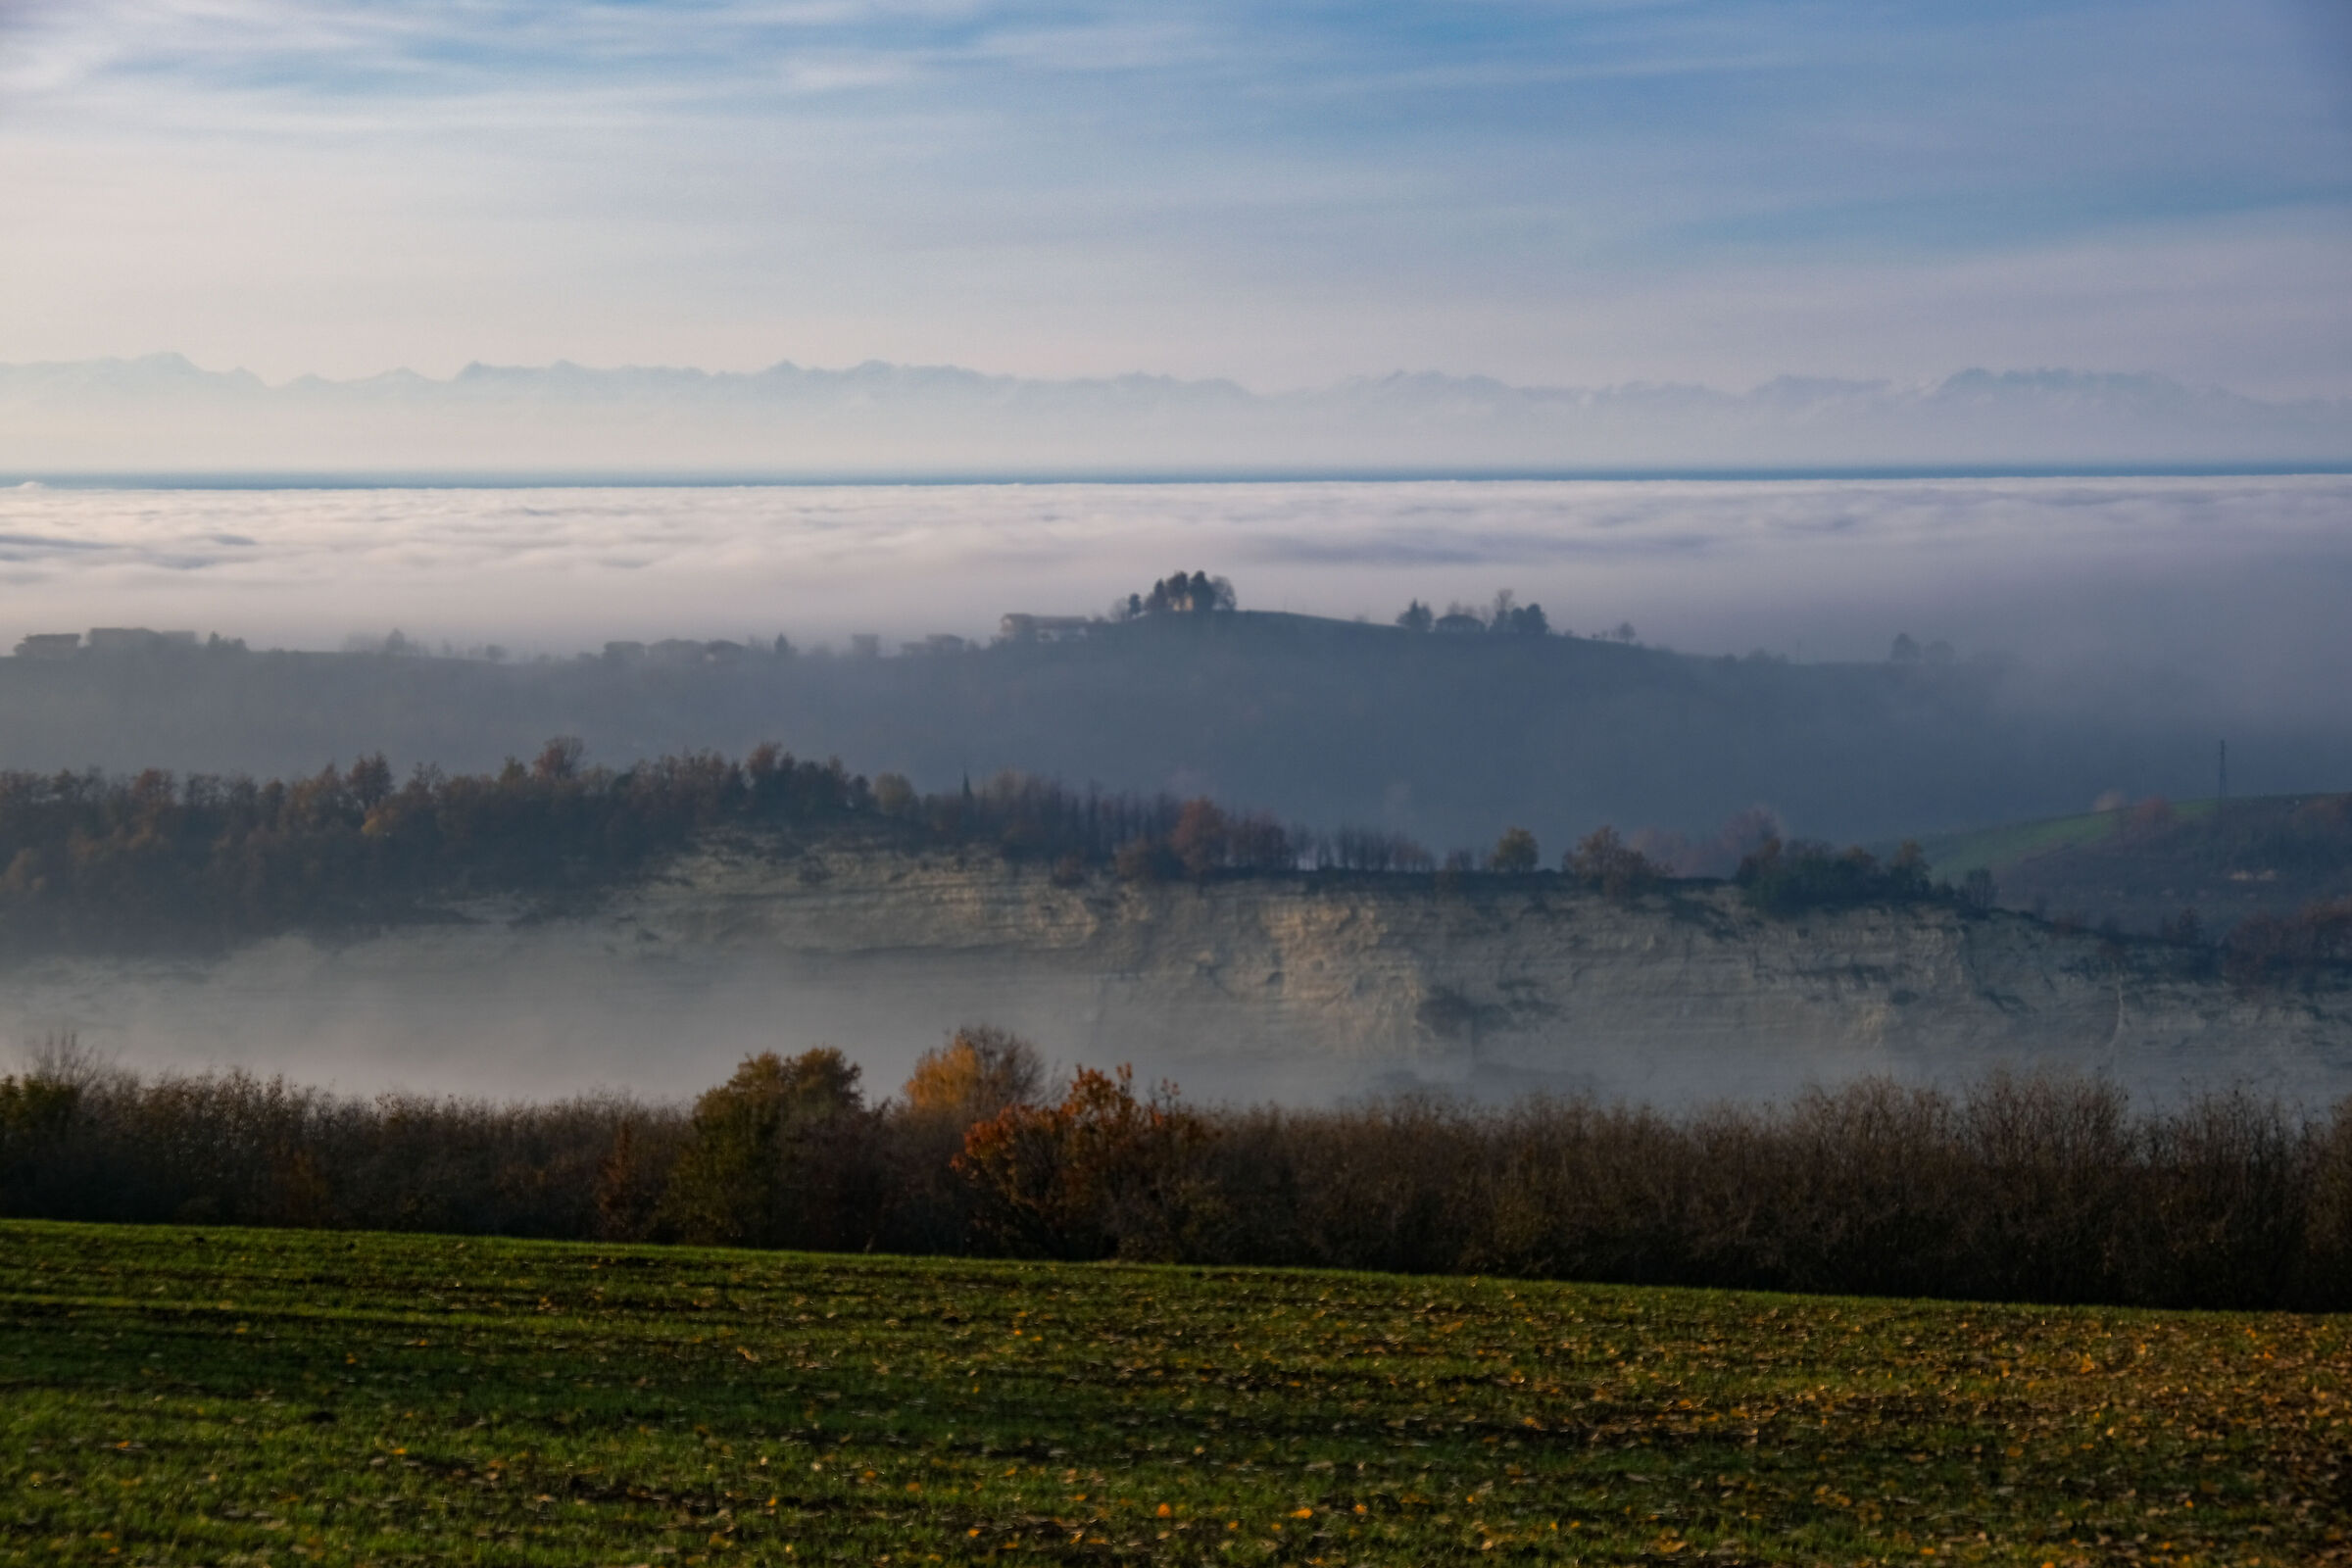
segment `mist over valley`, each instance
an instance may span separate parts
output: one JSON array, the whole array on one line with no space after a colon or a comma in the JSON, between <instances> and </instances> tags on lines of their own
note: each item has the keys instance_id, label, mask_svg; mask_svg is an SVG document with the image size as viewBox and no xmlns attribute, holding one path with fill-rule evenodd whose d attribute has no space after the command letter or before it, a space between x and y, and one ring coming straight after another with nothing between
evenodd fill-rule
<instances>
[{"instance_id":1,"label":"mist over valley","mask_svg":"<svg viewBox=\"0 0 2352 1568\"><path fill-rule=\"evenodd\" d=\"M24 639L0 669L14 796L109 838L12 845L9 1006L20 1038L75 1037L145 1064L243 1063L357 1087L683 1092L751 1051L841 1045L886 1083L956 1026L993 1022L1071 1064L1132 1062L1208 1097L1320 1102L1415 1087L1499 1099L1534 1091L1678 1103L1882 1073L1928 1084L2036 1064L2108 1074L2154 1101L2240 1082L2314 1103L2351 1084L2331 926L2294 923L2346 891L2338 794L2352 764L2338 623L2309 608L2352 576L2337 477L765 488L649 491L20 491L9 495ZM668 806L621 851L533 815L572 789L708 788L765 742L842 763L819 814L708 818ZM1865 845L1883 866L1912 838L1936 847L1911 894L1859 883L1811 915L1774 915L1731 878L1769 843ZM1211 801L1261 838L1187 864L1122 863L1123 846L1168 841L1186 801ZM64 608L122 605L242 612L254 636L142 631L97 607L88 637L60 628ZM2058 860L1985 831L2083 813L2131 828ZM1598 829L1616 832L1656 889L1636 898L1566 865ZM394 804L423 790L442 848L391 859ZM135 848L154 810L188 881L151 882ZM466 790L525 811L472 851ZM1186 559L1233 573L1202 597L1150 567ZM2208 848L2224 738L2241 809ZM1130 814L1054 849L1092 801ZM234 804L274 776L316 807ZM1504 829L1525 830L1532 881L1496 859ZM325 631L365 600L384 631ZM160 783L64 786L79 768ZM284 880L308 855L325 880Z\"/></svg>"},{"instance_id":2,"label":"mist over valley","mask_svg":"<svg viewBox=\"0 0 2352 1568\"><path fill-rule=\"evenodd\" d=\"M237 640L249 660L0 662L0 710L11 766L297 773L375 750L407 767L487 768L569 733L607 764L709 746L740 752L768 739L935 787L1007 768L1119 789L1200 794L1323 824L1377 822L1446 848L1482 845L1514 820L1554 844L1605 821L1700 835L1760 805L1796 832L1874 841L2080 811L2101 795L2209 795L2216 743L2231 740L2244 793L2338 788L2352 760L2351 637L2335 609L2352 597L2352 478L2229 478L761 487L672 490L20 490L0 493L7 561L0 638L143 625ZM1089 619L1186 562L1232 577L1244 614L1223 635L1129 625L1076 644L999 646L1007 612ZM1544 610L1550 638L1412 641L1392 624L1410 603L1488 613L1499 589ZM386 647L411 657L372 661L270 653ZM1899 635L1921 659L1889 663Z\"/></svg>"}]
</instances>

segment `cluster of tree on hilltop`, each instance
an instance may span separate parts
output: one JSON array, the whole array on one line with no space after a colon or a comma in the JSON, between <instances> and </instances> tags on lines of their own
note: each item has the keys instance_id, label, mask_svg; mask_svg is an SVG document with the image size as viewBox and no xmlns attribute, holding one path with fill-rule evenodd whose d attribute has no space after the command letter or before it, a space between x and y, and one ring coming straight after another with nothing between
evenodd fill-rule
<instances>
[{"instance_id":1,"label":"cluster of tree on hilltop","mask_svg":"<svg viewBox=\"0 0 2352 1568\"><path fill-rule=\"evenodd\" d=\"M1149 615L1203 615L1237 609L1238 599L1231 580L1199 570L1188 573L1181 570L1154 582L1148 594L1131 594L1113 606L1113 619L1132 619Z\"/></svg>"},{"instance_id":2,"label":"cluster of tree on hilltop","mask_svg":"<svg viewBox=\"0 0 2352 1568\"><path fill-rule=\"evenodd\" d=\"M1396 625L1412 632L1474 633L1541 637L1556 631L1539 603L1519 604L1514 590L1502 589L1487 607L1452 603L1441 613L1416 598L1396 618ZM1112 607L1112 619L1129 620L1150 616L1203 615L1238 608L1236 589L1228 578L1197 570L1178 572L1154 581L1148 593L1132 593ZM1603 638L1632 644L1636 635L1631 624L1600 634Z\"/></svg>"},{"instance_id":3,"label":"cluster of tree on hilltop","mask_svg":"<svg viewBox=\"0 0 2352 1568\"><path fill-rule=\"evenodd\" d=\"M1483 633L1512 636L1545 636L1555 631L1539 603L1518 604L1513 590L1499 590L1490 606L1482 608L1454 602L1441 614L1416 598L1396 618L1396 624L1408 631L1419 633ZM1609 636L1629 643L1635 639L1630 623ZM1565 628L1557 628L1562 636L1567 634Z\"/></svg>"}]
</instances>

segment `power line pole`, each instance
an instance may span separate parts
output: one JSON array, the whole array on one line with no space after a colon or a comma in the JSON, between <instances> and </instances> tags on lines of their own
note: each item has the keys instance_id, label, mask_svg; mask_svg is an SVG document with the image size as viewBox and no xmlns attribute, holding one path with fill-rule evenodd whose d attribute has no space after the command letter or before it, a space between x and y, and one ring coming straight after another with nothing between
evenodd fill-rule
<instances>
[{"instance_id":1,"label":"power line pole","mask_svg":"<svg viewBox=\"0 0 2352 1568\"><path fill-rule=\"evenodd\" d=\"M2216 814L2217 822L2227 811L2229 787L2227 740L2219 742L2218 762L2218 789Z\"/></svg>"}]
</instances>

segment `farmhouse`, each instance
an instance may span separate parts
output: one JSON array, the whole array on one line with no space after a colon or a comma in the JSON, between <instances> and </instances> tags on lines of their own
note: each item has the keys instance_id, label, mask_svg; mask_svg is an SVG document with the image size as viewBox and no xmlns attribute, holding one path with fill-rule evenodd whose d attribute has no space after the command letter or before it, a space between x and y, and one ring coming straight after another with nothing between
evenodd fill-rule
<instances>
[{"instance_id":1,"label":"farmhouse","mask_svg":"<svg viewBox=\"0 0 2352 1568\"><path fill-rule=\"evenodd\" d=\"M1060 616L1011 612L1002 616L1000 626L1002 638L1011 642L1053 642L1077 640L1091 635L1097 624L1092 618L1081 616Z\"/></svg>"}]
</instances>

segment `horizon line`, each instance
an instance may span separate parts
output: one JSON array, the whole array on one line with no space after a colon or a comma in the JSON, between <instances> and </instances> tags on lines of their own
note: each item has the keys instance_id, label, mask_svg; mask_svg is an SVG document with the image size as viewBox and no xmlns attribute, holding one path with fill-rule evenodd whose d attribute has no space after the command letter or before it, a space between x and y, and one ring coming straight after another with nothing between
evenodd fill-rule
<instances>
[{"instance_id":1,"label":"horizon line","mask_svg":"<svg viewBox=\"0 0 2352 1568\"><path fill-rule=\"evenodd\" d=\"M341 376L312 368L273 378L241 364L212 369L176 348L140 354L100 355L76 359L0 360L0 372L172 365L214 380L247 379L265 392L283 393L311 384L348 390L401 378L443 389L505 376L575 372L589 376L650 375L748 381L784 372L843 378L873 370L955 375L976 380L1070 387L1152 381L1190 389L1224 388L1264 403L1315 396L1357 386L1419 380L1489 385L1523 394L1572 396L1639 391L1704 392L1740 400L1788 384L1896 392L1933 392L1973 376L2003 380L2058 377L2102 381L2155 381L2195 394L2217 395L2280 408L2352 403L2352 395L2258 393L2163 369L2087 368L2058 364L1996 368L1985 362L1906 376L1785 370L1744 385L1696 379L1633 377L1602 381L1519 380L1492 371L1403 368L1358 371L1268 389L1224 373L1196 374L1139 368L1089 373L988 369L946 360L867 358L839 365L809 364L787 357L746 368L716 368L685 363L623 361L598 365L564 357L534 363L471 360L443 375L402 365Z\"/></svg>"},{"instance_id":2,"label":"horizon line","mask_svg":"<svg viewBox=\"0 0 2352 1568\"><path fill-rule=\"evenodd\" d=\"M87 470L0 472L0 490L662 489L1121 485L1221 485L1325 483L1683 482L1768 482L1981 479L2317 477L2352 475L2352 457L2292 461L2149 464L2132 462L1813 465L1638 465L1607 466L1239 467L764 470L424 469Z\"/></svg>"}]
</instances>

